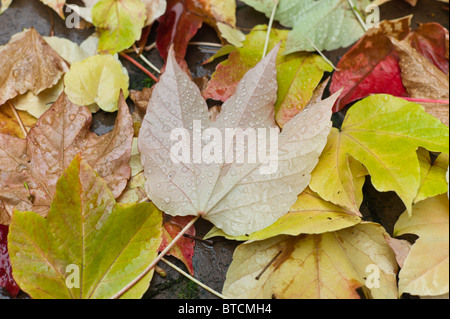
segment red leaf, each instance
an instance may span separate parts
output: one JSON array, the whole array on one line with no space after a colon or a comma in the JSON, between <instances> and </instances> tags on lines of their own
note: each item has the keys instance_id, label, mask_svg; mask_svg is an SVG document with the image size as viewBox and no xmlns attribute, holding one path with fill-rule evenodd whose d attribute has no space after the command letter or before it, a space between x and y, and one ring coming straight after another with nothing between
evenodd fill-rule
<instances>
[{"instance_id":1,"label":"red leaf","mask_svg":"<svg viewBox=\"0 0 450 319\"><path fill-rule=\"evenodd\" d=\"M410 36L410 43L418 52L424 56L437 67L446 74L449 74L448 48L449 34L448 30L439 24L435 23L426 23L428 24L423 24L415 31Z\"/></svg>"},{"instance_id":2,"label":"red leaf","mask_svg":"<svg viewBox=\"0 0 450 319\"><path fill-rule=\"evenodd\" d=\"M338 112L350 103L359 99L364 98L372 94L389 94L400 97L408 95L402 82L401 71L399 64L399 58L394 46L389 39L389 36L400 40L405 38L410 32L409 26L410 20L410 16L396 21L383 21L378 29L372 29L342 58L337 67L339 70L334 73L330 89L331 93L335 93L344 87L344 89L334 108L334 112Z\"/></svg>"},{"instance_id":3,"label":"red leaf","mask_svg":"<svg viewBox=\"0 0 450 319\"><path fill-rule=\"evenodd\" d=\"M0 287L6 288L10 295L15 297L19 294L20 288L14 280L12 275L12 271L7 245L8 226L0 225Z\"/></svg>"},{"instance_id":4,"label":"red leaf","mask_svg":"<svg viewBox=\"0 0 450 319\"><path fill-rule=\"evenodd\" d=\"M159 51L164 60L167 60L168 53L171 46L173 43L176 55L178 61L183 60L186 54L188 44L190 41L201 27L203 23L203 18L189 11L184 0L169 0L167 6L166 14L159 19L159 25L157 31L158 36L156 42Z\"/></svg>"},{"instance_id":5,"label":"red leaf","mask_svg":"<svg viewBox=\"0 0 450 319\"><path fill-rule=\"evenodd\" d=\"M191 238L181 237L175 246L168 254L177 258L183 262L193 277L194 273L192 259L194 254L195 244L195 240ZM169 244L192 219L192 216L187 216L185 217L175 217L168 221L163 224L163 233L161 246L159 251L163 251ZM195 229L193 226L185 233L191 236L195 236Z\"/></svg>"}]
</instances>

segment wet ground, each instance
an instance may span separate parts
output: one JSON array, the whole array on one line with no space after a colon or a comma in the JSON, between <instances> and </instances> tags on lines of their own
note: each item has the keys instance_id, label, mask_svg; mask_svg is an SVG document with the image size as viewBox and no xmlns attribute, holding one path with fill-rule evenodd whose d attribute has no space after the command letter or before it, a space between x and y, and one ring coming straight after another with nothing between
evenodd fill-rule
<instances>
[{"instance_id":1,"label":"wet ground","mask_svg":"<svg viewBox=\"0 0 450 319\"><path fill-rule=\"evenodd\" d=\"M50 35L51 29L58 36L67 38L80 43L91 34L93 30L83 30L67 29L64 23L58 15L37 0L14 0L11 6L0 18L0 45L6 44L12 35L32 26L42 35ZM227 269L232 259L232 254L238 243L218 238L209 243L197 241L193 263L195 271L195 277L220 293L224 282ZM438 22L449 29L449 17L448 6L435 0L419 0L418 5L414 8L402 0L393 0L381 7L381 19L392 19L414 14L412 27L417 28L419 23ZM217 298L200 288L161 262L160 267L167 271L167 277L163 278L156 274L147 293L143 298L153 298L157 299L170 298L193 299ZM365 219L382 223L391 234L395 222L405 209L399 198L393 193L380 194L373 188L368 180L364 189L365 193L365 199L362 210ZM210 48L191 46L188 50L186 59L194 78L211 75L215 68L216 64L212 63L206 66L200 65L214 53ZM262 14L243 4L238 1L237 17L238 21L238 26L244 30L249 29L258 24L267 23L267 18ZM100 112L94 116L93 131L99 134L104 134L112 129L116 115ZM144 87L147 76L135 67L126 61L122 61L129 71L131 88L140 90ZM209 26L203 26L193 41L219 42L215 33ZM196 225L197 235L202 238L213 226L208 222L200 220ZM158 67L162 67L163 63L157 51L154 50L144 55ZM331 61L336 64L348 48L325 53ZM7 293L0 288L0 299L8 298ZM183 269L183 264L174 259L168 258ZM154 42L154 35L149 39L149 43ZM81 1L66 1L77 4ZM343 118L341 113L336 119Z\"/></svg>"}]
</instances>

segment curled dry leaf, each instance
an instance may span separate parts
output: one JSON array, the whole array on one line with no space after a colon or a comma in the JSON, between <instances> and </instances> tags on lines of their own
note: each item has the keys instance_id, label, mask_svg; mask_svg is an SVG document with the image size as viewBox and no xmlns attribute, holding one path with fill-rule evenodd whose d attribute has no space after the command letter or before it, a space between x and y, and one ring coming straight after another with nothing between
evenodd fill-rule
<instances>
[{"instance_id":1,"label":"curled dry leaf","mask_svg":"<svg viewBox=\"0 0 450 319\"><path fill-rule=\"evenodd\" d=\"M449 293L449 201L447 195L439 195L416 204L413 209L412 217L406 212L401 216L395 227L395 236L399 236L405 234L414 234L420 237L412 247L399 274L399 290L400 294L407 293L418 296L437 296Z\"/></svg>"},{"instance_id":2,"label":"curled dry leaf","mask_svg":"<svg viewBox=\"0 0 450 319\"><path fill-rule=\"evenodd\" d=\"M68 65L47 43L33 27L12 37L9 43L0 48L0 63L2 70L0 73L0 105L13 98L29 91L36 95L48 88L53 87L58 81L64 73L68 71Z\"/></svg>"},{"instance_id":3,"label":"curled dry leaf","mask_svg":"<svg viewBox=\"0 0 450 319\"><path fill-rule=\"evenodd\" d=\"M311 172L317 164L331 127L331 108L336 96L312 105L288 122L280 135L274 120L274 107L277 90L275 63L278 51L278 46L254 68L247 73L238 86L235 94L225 102L216 122L211 122L207 105L198 88L177 64L174 52L170 54L165 72L154 89L139 136L139 147L147 180L146 189L148 196L160 209L173 216L202 216L230 235L236 236L251 233L266 227L288 212L300 193L308 186ZM277 168L274 172L269 169L266 161L253 164L248 159L248 149L243 153L244 163L237 163L234 154L237 144L234 138L231 144L224 143L226 129L233 130L262 129L266 136L269 130L272 140L278 140L278 157L274 153L269 159L277 160ZM193 146L189 161L172 161L171 150L175 143L169 139L174 130L181 129L188 143L193 135L201 134L208 127L221 134L213 140L199 139L201 145ZM216 159L211 164L201 160L204 146L211 151L212 145L222 145L214 149ZM260 142L268 146L268 140ZM190 153L190 146L184 150Z\"/></svg>"},{"instance_id":4,"label":"curled dry leaf","mask_svg":"<svg viewBox=\"0 0 450 319\"><path fill-rule=\"evenodd\" d=\"M144 203L132 205L118 205L106 183L78 154L71 164L65 169L57 184L55 194L47 219L33 212L15 212L12 218L8 246L15 278L22 289L35 299L105 299L110 298L137 277L157 255L161 240L162 213L151 203ZM153 272L151 272L121 298L141 298L148 288ZM79 274L79 285L67 285L76 280L68 275Z\"/></svg>"},{"instance_id":5,"label":"curled dry leaf","mask_svg":"<svg viewBox=\"0 0 450 319\"><path fill-rule=\"evenodd\" d=\"M104 178L116 198L120 196L126 185L131 173L129 164L133 137L133 123L126 103L122 95L119 105L119 113L113 131L100 137L89 131L92 123L92 114L86 107L82 107L72 104L63 93L58 100L39 120L36 126L30 131L25 141L6 135L0 135L0 169L2 173L0 177L0 200L4 203L5 210L0 216L1 223L8 224L12 213L14 209L23 211L31 210L43 216L47 215L52 199L55 193L56 182L64 170L78 153Z\"/></svg>"},{"instance_id":6,"label":"curled dry leaf","mask_svg":"<svg viewBox=\"0 0 450 319\"><path fill-rule=\"evenodd\" d=\"M294 237L288 236L280 236L262 241L243 244L237 248L234 254L232 263L228 271L223 291L224 295L230 298L259 299L360 299L357 289L362 288L366 297L377 299L398 298L396 276L398 269L394 253L385 240L386 231L380 225L369 223L363 223L347 229L316 235L306 235ZM372 279L370 275L374 270L379 272L379 281ZM368 282L373 286L369 288Z\"/></svg>"}]
</instances>

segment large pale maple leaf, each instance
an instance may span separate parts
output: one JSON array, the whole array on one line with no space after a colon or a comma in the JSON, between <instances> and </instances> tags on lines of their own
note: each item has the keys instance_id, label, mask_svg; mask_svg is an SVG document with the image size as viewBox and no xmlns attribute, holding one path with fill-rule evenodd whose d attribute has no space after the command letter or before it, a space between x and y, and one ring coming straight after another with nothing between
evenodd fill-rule
<instances>
[{"instance_id":1,"label":"large pale maple leaf","mask_svg":"<svg viewBox=\"0 0 450 319\"><path fill-rule=\"evenodd\" d=\"M171 159L171 149L174 143L170 138L172 130L183 128L192 136L195 128L193 121L201 121L202 129L214 128L222 132L222 138L226 129L275 129L279 132L274 119L274 105L277 98L276 61L279 46L245 75L239 84L234 95L226 101L216 121L211 121L208 112L208 107L199 90L177 63L173 49L169 55L166 70L159 83L155 87L140 132L139 143L145 175L147 180L145 188L149 197L160 209L173 216L202 216L230 235L236 236L254 232L270 225L289 211L290 207L296 202L298 196L309 184L311 172L317 164L331 128L331 112L336 96L311 105L285 125L282 133L278 134L278 170L273 174L260 174L261 162L253 164L248 161L242 164L233 163L175 163ZM226 159L234 149L235 141L233 147L225 147L224 153ZM191 147L193 156L199 156ZM203 146L208 144L203 140Z\"/></svg>"}]
</instances>

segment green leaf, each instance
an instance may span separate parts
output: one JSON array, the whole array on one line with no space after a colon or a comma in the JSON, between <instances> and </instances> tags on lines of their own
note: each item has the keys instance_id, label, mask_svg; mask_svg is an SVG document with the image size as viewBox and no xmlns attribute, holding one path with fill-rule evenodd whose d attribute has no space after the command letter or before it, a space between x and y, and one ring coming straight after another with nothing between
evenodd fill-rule
<instances>
[{"instance_id":1,"label":"green leaf","mask_svg":"<svg viewBox=\"0 0 450 319\"><path fill-rule=\"evenodd\" d=\"M13 214L8 247L14 271L14 276L21 288L33 298L40 299L85 299L89 298L98 299L110 298L132 281L156 258L158 249L161 243L162 225L162 214L153 204L145 203L133 205L118 205L106 184L86 162L77 156L58 181L56 194L47 219L33 212L17 212ZM148 288L151 273L123 297L128 298L140 298ZM79 280L73 276L76 272L66 272L74 268L79 270ZM71 282L74 286L65 284Z\"/></svg>"},{"instance_id":2,"label":"green leaf","mask_svg":"<svg viewBox=\"0 0 450 319\"><path fill-rule=\"evenodd\" d=\"M285 54L300 51L316 51L308 40L312 41L319 50L333 50L342 47L346 47L357 41L364 33L364 29L349 4L348 0L281 0L275 16L275 20L279 21L282 25L293 29L290 33L287 41ZM243 0L243 2L266 14L267 17L270 17L274 4L274 0ZM365 11L367 7L371 4L371 0L354 0L353 2L360 13Z\"/></svg>"},{"instance_id":3,"label":"green leaf","mask_svg":"<svg viewBox=\"0 0 450 319\"><path fill-rule=\"evenodd\" d=\"M419 147L435 152L449 153L449 129L437 119L425 112L424 108L420 105L387 95L375 95L361 101L350 108L341 129L333 129L328 139L328 143L312 176L310 187L324 199L339 205L355 210L360 208L353 199L358 188L352 186L352 174L348 162L350 156L365 166L371 176L374 187L381 192L395 191L402 200L411 214L412 205L418 193L421 181L419 160L416 152Z\"/></svg>"},{"instance_id":4,"label":"green leaf","mask_svg":"<svg viewBox=\"0 0 450 319\"><path fill-rule=\"evenodd\" d=\"M269 227L246 236L233 237L226 234L221 230L215 227L204 237L207 239L218 236L223 236L228 239L242 241L251 241L262 240L282 235L290 235L295 236L303 234L318 234L335 231L353 226L361 222L361 219L352 212L325 201L309 189L306 189L298 198L297 202L293 206L288 213L279 219Z\"/></svg>"},{"instance_id":5,"label":"green leaf","mask_svg":"<svg viewBox=\"0 0 450 319\"><path fill-rule=\"evenodd\" d=\"M65 76L64 85L65 83L65 92L72 103L83 106L89 106L96 103L102 110L109 112L114 112L118 110L118 102L120 91L123 90L125 99L128 97L129 77L125 74L119 61L110 55L96 55L79 62L74 62L71 66L70 70ZM91 109L91 111L96 111L96 109Z\"/></svg>"},{"instance_id":6,"label":"green leaf","mask_svg":"<svg viewBox=\"0 0 450 319\"><path fill-rule=\"evenodd\" d=\"M144 3L139 0L129 0L125 1L117 0L100 0L91 10L93 22L99 33L99 46L98 51L103 54L106 53L112 54L120 52L132 46L135 41L139 40L146 21L146 7Z\"/></svg>"}]
</instances>

